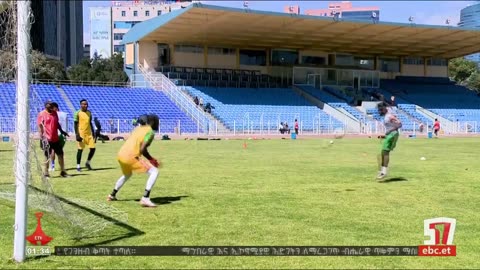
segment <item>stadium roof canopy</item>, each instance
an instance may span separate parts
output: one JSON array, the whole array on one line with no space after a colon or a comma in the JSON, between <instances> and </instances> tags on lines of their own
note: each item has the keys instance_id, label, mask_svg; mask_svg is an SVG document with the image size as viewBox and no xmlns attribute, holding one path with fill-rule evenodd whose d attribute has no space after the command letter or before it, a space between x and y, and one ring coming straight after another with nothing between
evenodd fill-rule
<instances>
[{"instance_id":1,"label":"stadium roof canopy","mask_svg":"<svg viewBox=\"0 0 480 270\"><path fill-rule=\"evenodd\" d=\"M221 7L196 3L189 6L135 25L123 38L122 45L138 41L155 41L161 43L183 44L251 48L282 48L316 50L328 52L339 52L368 55L414 56L452 58L466 55L480 51L480 31L474 29L445 26L438 26L381 22L374 23L362 21L346 20L334 21L333 18L324 17Z\"/></svg>"}]
</instances>

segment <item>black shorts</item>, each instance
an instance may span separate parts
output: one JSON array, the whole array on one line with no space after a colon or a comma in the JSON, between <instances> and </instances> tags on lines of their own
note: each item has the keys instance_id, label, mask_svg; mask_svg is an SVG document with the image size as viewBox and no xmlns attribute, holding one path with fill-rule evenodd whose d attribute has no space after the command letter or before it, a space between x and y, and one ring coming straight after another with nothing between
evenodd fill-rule
<instances>
[{"instance_id":1,"label":"black shorts","mask_svg":"<svg viewBox=\"0 0 480 270\"><path fill-rule=\"evenodd\" d=\"M41 147L43 151L45 156L48 158L52 152L52 151L57 155L63 155L63 148L60 142L61 141L53 142L48 142L48 146L44 148L43 141L40 141L40 147Z\"/></svg>"}]
</instances>

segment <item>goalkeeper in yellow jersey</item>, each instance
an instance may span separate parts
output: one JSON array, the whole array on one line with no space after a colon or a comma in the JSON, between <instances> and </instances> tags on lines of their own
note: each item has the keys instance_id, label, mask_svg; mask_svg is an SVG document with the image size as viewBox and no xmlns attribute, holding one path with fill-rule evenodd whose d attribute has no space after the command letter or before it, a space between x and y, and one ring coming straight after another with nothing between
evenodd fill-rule
<instances>
[{"instance_id":1,"label":"goalkeeper in yellow jersey","mask_svg":"<svg viewBox=\"0 0 480 270\"><path fill-rule=\"evenodd\" d=\"M95 142L93 134L92 115L88 108L88 104L87 100L83 99L80 102L81 110L76 111L74 115L74 125L76 136L76 140L78 144L77 157L77 171L81 171L81 161L83 150L86 145L90 149L87 160L85 165L88 170L92 170L90 163L95 153Z\"/></svg>"},{"instance_id":2,"label":"goalkeeper in yellow jersey","mask_svg":"<svg viewBox=\"0 0 480 270\"><path fill-rule=\"evenodd\" d=\"M150 155L147 149L151 144L154 138L154 131L158 131L159 127L159 118L155 115L144 115L139 118L140 126L136 127L123 145L119 151L117 158L123 174L116 183L112 193L108 195L107 200L112 201L117 200L116 195L117 193L127 180L131 177L133 172L140 173L148 173L149 175L144 194L140 201L140 204L145 207L157 207L150 199L150 192L156 182L159 172L158 168L160 164L157 160ZM148 161L142 159L141 156L145 157Z\"/></svg>"}]
</instances>

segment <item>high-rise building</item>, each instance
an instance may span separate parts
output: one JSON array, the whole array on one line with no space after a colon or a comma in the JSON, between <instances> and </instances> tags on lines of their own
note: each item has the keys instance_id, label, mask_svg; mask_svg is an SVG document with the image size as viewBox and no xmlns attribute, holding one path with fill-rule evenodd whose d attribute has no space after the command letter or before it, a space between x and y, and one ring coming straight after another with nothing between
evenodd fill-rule
<instances>
[{"instance_id":1,"label":"high-rise building","mask_svg":"<svg viewBox=\"0 0 480 270\"><path fill-rule=\"evenodd\" d=\"M479 3L472 5L468 6L460 11L460 21L458 24L459 27L478 28L480 28L480 0ZM477 65L480 65L480 53L469 55L464 57L471 61L473 61L477 63Z\"/></svg>"},{"instance_id":2,"label":"high-rise building","mask_svg":"<svg viewBox=\"0 0 480 270\"><path fill-rule=\"evenodd\" d=\"M305 13L307 15L317 16L332 17L337 16L340 18L356 20L373 20L371 19L379 20L380 12L379 7L354 7L350 1L343 1L341 2L334 2L328 4L328 8L322 9L316 9L306 10ZM287 13L291 13L300 14L300 7L296 6L287 6L283 9Z\"/></svg>"},{"instance_id":3,"label":"high-rise building","mask_svg":"<svg viewBox=\"0 0 480 270\"><path fill-rule=\"evenodd\" d=\"M31 29L31 36L32 48L40 51L50 57L58 59L63 61L66 67L76 64L83 58L83 12L82 1L46 0L31 1L32 12L34 17L34 22Z\"/></svg>"},{"instance_id":4,"label":"high-rise building","mask_svg":"<svg viewBox=\"0 0 480 270\"><path fill-rule=\"evenodd\" d=\"M103 7L93 7L90 11L90 35L91 39L90 44L90 55L92 56L96 53L106 57L110 56L113 53L125 53L124 45L120 45L124 35L136 24L153 18L172 11L186 7L196 1L186 0L181 1L175 0L136 0L132 1L112 1L112 6L107 8Z\"/></svg>"}]
</instances>

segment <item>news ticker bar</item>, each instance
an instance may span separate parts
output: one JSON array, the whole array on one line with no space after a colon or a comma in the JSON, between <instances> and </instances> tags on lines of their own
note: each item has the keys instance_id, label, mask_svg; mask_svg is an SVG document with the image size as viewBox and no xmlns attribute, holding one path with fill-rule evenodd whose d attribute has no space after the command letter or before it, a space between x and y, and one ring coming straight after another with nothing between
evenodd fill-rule
<instances>
[{"instance_id":1,"label":"news ticker bar","mask_svg":"<svg viewBox=\"0 0 480 270\"><path fill-rule=\"evenodd\" d=\"M61 256L456 256L456 250L455 246L56 246L52 255Z\"/></svg>"}]
</instances>

